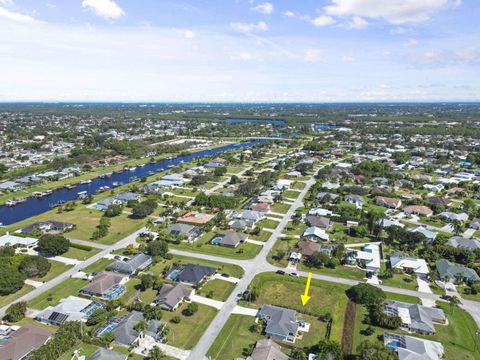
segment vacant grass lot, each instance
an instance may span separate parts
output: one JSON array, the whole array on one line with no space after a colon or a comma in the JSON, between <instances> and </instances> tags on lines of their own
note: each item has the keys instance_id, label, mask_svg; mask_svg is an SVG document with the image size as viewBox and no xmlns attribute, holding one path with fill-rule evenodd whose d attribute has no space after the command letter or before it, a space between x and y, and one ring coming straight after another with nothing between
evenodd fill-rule
<instances>
[{"instance_id":1,"label":"vacant grass lot","mask_svg":"<svg viewBox=\"0 0 480 360\"><path fill-rule=\"evenodd\" d=\"M302 235L308 227L306 224L302 223L295 225L294 226L292 222L288 222L286 227L285 228L284 233L291 236L296 235Z\"/></svg>"},{"instance_id":2,"label":"vacant grass lot","mask_svg":"<svg viewBox=\"0 0 480 360\"><path fill-rule=\"evenodd\" d=\"M89 258L97 253L101 251L101 250L96 248L92 248L92 250L88 251L81 249L70 247L68 251L66 253L62 254L62 256L79 260L85 260Z\"/></svg>"},{"instance_id":3,"label":"vacant grass lot","mask_svg":"<svg viewBox=\"0 0 480 360\"><path fill-rule=\"evenodd\" d=\"M285 214L287 213L290 208L291 205L289 204L283 203L279 202L281 203L276 203L271 206L271 211L276 213Z\"/></svg>"},{"instance_id":4,"label":"vacant grass lot","mask_svg":"<svg viewBox=\"0 0 480 360\"><path fill-rule=\"evenodd\" d=\"M366 271L358 269L353 267L345 266L340 265L333 269L325 267L319 269L314 267L307 267L304 263L300 263L297 267L297 269L304 271L337 277L347 278L362 281L366 275Z\"/></svg>"},{"instance_id":5,"label":"vacant grass lot","mask_svg":"<svg viewBox=\"0 0 480 360\"><path fill-rule=\"evenodd\" d=\"M311 300L303 307L300 296L304 291L306 279L279 275L272 273L264 273L256 276L252 282L251 286L258 289L259 295L257 299L254 303L247 303L243 305L255 308L259 308L264 304L269 304L276 305L297 310L297 311L319 316L331 313L333 321L331 333L331 338L339 341L342 333L343 323L343 319L348 299L345 292L349 287L343 285L312 279L310 291ZM308 341L317 341L321 339L324 334L317 334L316 339L308 339Z\"/></svg>"},{"instance_id":6,"label":"vacant grass lot","mask_svg":"<svg viewBox=\"0 0 480 360\"><path fill-rule=\"evenodd\" d=\"M277 221L269 219L265 219L260 221L255 225L258 227L263 228L274 229L279 225L279 221Z\"/></svg>"},{"instance_id":7,"label":"vacant grass lot","mask_svg":"<svg viewBox=\"0 0 480 360\"><path fill-rule=\"evenodd\" d=\"M304 182L300 182L296 181L297 182L294 182L291 188L293 189L302 190L305 188L306 184Z\"/></svg>"},{"instance_id":8,"label":"vacant grass lot","mask_svg":"<svg viewBox=\"0 0 480 360\"><path fill-rule=\"evenodd\" d=\"M300 191L288 190L284 192L283 191L282 195L284 198L295 199L300 195Z\"/></svg>"},{"instance_id":9,"label":"vacant grass lot","mask_svg":"<svg viewBox=\"0 0 480 360\"><path fill-rule=\"evenodd\" d=\"M219 279L214 279L207 282L201 289L197 291L198 295L206 297L210 294L212 299L223 301L226 301L234 289L236 285L234 283Z\"/></svg>"},{"instance_id":10,"label":"vacant grass lot","mask_svg":"<svg viewBox=\"0 0 480 360\"><path fill-rule=\"evenodd\" d=\"M163 259L159 262L150 267L150 271L153 275L157 276L161 274L166 270L171 268L173 264L184 265L189 263L194 264L209 266L217 268L219 273L225 273L233 277L240 278L244 275L244 271L241 267L232 264L222 263L201 259L186 257L178 255L173 255L173 257L171 260Z\"/></svg>"},{"instance_id":11,"label":"vacant grass lot","mask_svg":"<svg viewBox=\"0 0 480 360\"><path fill-rule=\"evenodd\" d=\"M192 349L197 343L217 313L216 309L202 304L198 304L198 311L192 316L185 316L181 313L187 306L187 304L183 304L175 312L164 311L163 314L162 321L165 321L170 329L168 336L168 344L177 347L184 349ZM175 316L180 316L181 320L180 323L176 324L170 321Z\"/></svg>"},{"instance_id":12,"label":"vacant grass lot","mask_svg":"<svg viewBox=\"0 0 480 360\"><path fill-rule=\"evenodd\" d=\"M194 252L207 254L229 258L242 259L250 259L256 256L261 251L261 246L250 243L239 244L236 248L232 248L211 244L210 240L215 236L216 232L210 232L205 234L193 243L182 242L179 244L169 244L170 248Z\"/></svg>"}]
</instances>

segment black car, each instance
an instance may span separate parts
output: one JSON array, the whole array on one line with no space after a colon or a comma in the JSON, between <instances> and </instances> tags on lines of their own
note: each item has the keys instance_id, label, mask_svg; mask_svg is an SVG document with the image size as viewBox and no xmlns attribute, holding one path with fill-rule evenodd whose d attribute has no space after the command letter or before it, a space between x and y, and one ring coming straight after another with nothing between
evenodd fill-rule
<instances>
[{"instance_id":1,"label":"black car","mask_svg":"<svg viewBox=\"0 0 480 360\"><path fill-rule=\"evenodd\" d=\"M285 271L281 270L277 270L276 273L276 274L283 275L285 274Z\"/></svg>"}]
</instances>

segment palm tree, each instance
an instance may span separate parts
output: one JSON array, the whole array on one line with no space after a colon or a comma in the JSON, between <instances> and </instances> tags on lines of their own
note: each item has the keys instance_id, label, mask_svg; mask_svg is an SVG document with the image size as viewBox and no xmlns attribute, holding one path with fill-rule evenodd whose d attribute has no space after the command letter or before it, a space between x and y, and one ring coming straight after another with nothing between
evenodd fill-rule
<instances>
[{"instance_id":1,"label":"palm tree","mask_svg":"<svg viewBox=\"0 0 480 360\"><path fill-rule=\"evenodd\" d=\"M160 360L165 359L167 358L163 351L157 346L154 346L150 351L147 357L148 360Z\"/></svg>"},{"instance_id":2,"label":"palm tree","mask_svg":"<svg viewBox=\"0 0 480 360\"><path fill-rule=\"evenodd\" d=\"M462 225L460 221L456 220L454 220L453 223L453 228L455 235L459 235L462 231Z\"/></svg>"},{"instance_id":3,"label":"palm tree","mask_svg":"<svg viewBox=\"0 0 480 360\"><path fill-rule=\"evenodd\" d=\"M148 328L148 323L143 319L142 318L135 326L135 330L140 333L140 337L143 337L144 333Z\"/></svg>"},{"instance_id":4,"label":"palm tree","mask_svg":"<svg viewBox=\"0 0 480 360\"><path fill-rule=\"evenodd\" d=\"M449 300L450 309L450 313L452 314L455 307L456 307L460 304L460 300L455 296L451 296Z\"/></svg>"}]
</instances>

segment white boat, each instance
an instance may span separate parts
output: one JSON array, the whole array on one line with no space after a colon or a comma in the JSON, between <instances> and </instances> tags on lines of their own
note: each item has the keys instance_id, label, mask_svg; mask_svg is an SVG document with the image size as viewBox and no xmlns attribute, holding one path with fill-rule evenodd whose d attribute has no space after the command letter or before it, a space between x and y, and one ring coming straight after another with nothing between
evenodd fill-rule
<instances>
[{"instance_id":1,"label":"white boat","mask_svg":"<svg viewBox=\"0 0 480 360\"><path fill-rule=\"evenodd\" d=\"M79 183L82 184L89 184L93 181L91 180L83 180Z\"/></svg>"},{"instance_id":2,"label":"white boat","mask_svg":"<svg viewBox=\"0 0 480 360\"><path fill-rule=\"evenodd\" d=\"M136 169L136 167L131 167L127 169L130 171L135 171Z\"/></svg>"}]
</instances>

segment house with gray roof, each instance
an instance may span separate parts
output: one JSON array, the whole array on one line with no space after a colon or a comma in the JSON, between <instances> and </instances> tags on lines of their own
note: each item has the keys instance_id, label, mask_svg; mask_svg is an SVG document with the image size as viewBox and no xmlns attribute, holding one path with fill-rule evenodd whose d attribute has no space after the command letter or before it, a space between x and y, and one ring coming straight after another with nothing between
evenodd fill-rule
<instances>
[{"instance_id":1,"label":"house with gray roof","mask_svg":"<svg viewBox=\"0 0 480 360\"><path fill-rule=\"evenodd\" d=\"M354 205L358 208L362 208L365 202L362 196L354 194L350 194L345 196L345 201Z\"/></svg>"},{"instance_id":2,"label":"house with gray roof","mask_svg":"<svg viewBox=\"0 0 480 360\"><path fill-rule=\"evenodd\" d=\"M96 276L89 284L81 289L80 292L85 295L97 297L103 299L111 300L116 299L123 295L126 291L125 283L129 279L125 276L117 273L105 271Z\"/></svg>"},{"instance_id":3,"label":"house with gray roof","mask_svg":"<svg viewBox=\"0 0 480 360\"><path fill-rule=\"evenodd\" d=\"M188 264L181 268L173 268L167 275L165 279L179 282L190 285L197 285L204 281L208 280L212 276L217 272L216 268L201 265L193 264Z\"/></svg>"},{"instance_id":4,"label":"house with gray roof","mask_svg":"<svg viewBox=\"0 0 480 360\"><path fill-rule=\"evenodd\" d=\"M471 283L476 281L480 281L480 278L476 271L463 265L454 263L444 259L436 261L436 266L438 274L440 279L444 281L450 281L455 283L459 280L456 280L460 278L467 283Z\"/></svg>"},{"instance_id":5,"label":"house with gray roof","mask_svg":"<svg viewBox=\"0 0 480 360\"><path fill-rule=\"evenodd\" d=\"M116 352L104 348L100 348L93 354L87 359L90 360L127 360L128 356L127 354L124 354Z\"/></svg>"},{"instance_id":6,"label":"house with gray roof","mask_svg":"<svg viewBox=\"0 0 480 360\"><path fill-rule=\"evenodd\" d=\"M306 223L311 227L315 227L320 228L326 231L329 231L333 229L333 222L328 218L323 216L313 215L307 215L305 219Z\"/></svg>"},{"instance_id":7,"label":"house with gray roof","mask_svg":"<svg viewBox=\"0 0 480 360\"><path fill-rule=\"evenodd\" d=\"M234 232L228 232L226 233L219 233L214 236L211 241L212 244L226 247L235 248L241 243L245 242L247 240L248 236L242 233Z\"/></svg>"},{"instance_id":8,"label":"house with gray roof","mask_svg":"<svg viewBox=\"0 0 480 360\"><path fill-rule=\"evenodd\" d=\"M16 182L10 181L5 181L7 182L0 183L0 191L7 192L5 191L15 192L20 190L23 186L20 184Z\"/></svg>"},{"instance_id":9,"label":"house with gray roof","mask_svg":"<svg viewBox=\"0 0 480 360\"><path fill-rule=\"evenodd\" d=\"M257 341L254 349L252 353L246 360L289 360L289 357L281 351L281 347L271 339L263 339Z\"/></svg>"},{"instance_id":10,"label":"house with gray roof","mask_svg":"<svg viewBox=\"0 0 480 360\"><path fill-rule=\"evenodd\" d=\"M140 199L140 195L129 191L125 192L123 192L115 196L115 199L122 202L123 203L127 203L130 201L137 201Z\"/></svg>"},{"instance_id":11,"label":"house with gray roof","mask_svg":"<svg viewBox=\"0 0 480 360\"><path fill-rule=\"evenodd\" d=\"M474 251L475 250L480 249L480 239L474 238L468 239L470 238L466 238L459 236L454 236L449 239L447 243L449 245L456 248L465 249Z\"/></svg>"},{"instance_id":12,"label":"house with gray roof","mask_svg":"<svg viewBox=\"0 0 480 360\"><path fill-rule=\"evenodd\" d=\"M438 360L444 358L444 348L442 344L438 342L419 338L411 336L391 333L385 333L383 337L384 339L384 345L391 349L393 351L397 353L399 360Z\"/></svg>"},{"instance_id":13,"label":"house with gray roof","mask_svg":"<svg viewBox=\"0 0 480 360\"><path fill-rule=\"evenodd\" d=\"M155 305L168 310L173 311L186 299L190 298L194 293L194 289L187 286L181 283L175 284L165 284L163 285L153 303Z\"/></svg>"},{"instance_id":14,"label":"house with gray roof","mask_svg":"<svg viewBox=\"0 0 480 360\"><path fill-rule=\"evenodd\" d=\"M178 237L182 237L186 240L190 242L197 240L200 234L200 232L199 228L192 225L181 223L174 223L168 228L167 232L172 235Z\"/></svg>"},{"instance_id":15,"label":"house with gray roof","mask_svg":"<svg viewBox=\"0 0 480 360\"><path fill-rule=\"evenodd\" d=\"M299 324L296 318L296 311L272 305L264 304L257 314L258 318L265 321L267 325L265 331L266 336L269 336L278 340L293 343L295 342L299 328Z\"/></svg>"},{"instance_id":16,"label":"house with gray roof","mask_svg":"<svg viewBox=\"0 0 480 360\"><path fill-rule=\"evenodd\" d=\"M248 228L249 227L253 227L259 221L264 218L265 214L261 212L257 211L249 210L242 210L244 211L234 213L232 217L235 220L241 220L245 222Z\"/></svg>"},{"instance_id":17,"label":"house with gray roof","mask_svg":"<svg viewBox=\"0 0 480 360\"><path fill-rule=\"evenodd\" d=\"M152 262L152 257L143 253L139 253L130 259L126 261L120 261L122 260L117 261L111 265L111 270L117 272L129 275L133 274L138 271L142 271L149 266Z\"/></svg>"},{"instance_id":18,"label":"house with gray roof","mask_svg":"<svg viewBox=\"0 0 480 360\"><path fill-rule=\"evenodd\" d=\"M49 220L43 221L36 222L25 227L19 231L24 234L33 235L33 233L38 231L42 234L48 233L49 234L57 234L66 232L72 230L76 225L72 223L60 222L58 221Z\"/></svg>"},{"instance_id":19,"label":"house with gray roof","mask_svg":"<svg viewBox=\"0 0 480 360\"><path fill-rule=\"evenodd\" d=\"M136 311L132 311L127 315L122 320L112 331L115 337L115 341L120 344L126 346L130 346L136 343L140 335L140 334L135 328L138 323L144 319L143 313ZM144 335L150 337L155 340L157 340L160 338L159 329L165 324L158 320L147 320L148 328Z\"/></svg>"},{"instance_id":20,"label":"house with gray roof","mask_svg":"<svg viewBox=\"0 0 480 360\"><path fill-rule=\"evenodd\" d=\"M384 304L384 311L387 316L397 316L401 318L402 322L401 328L406 331L413 332L425 335L430 335L436 332L434 325L434 323L441 324L446 324L446 317L442 309L396 301L390 301Z\"/></svg>"}]
</instances>

